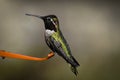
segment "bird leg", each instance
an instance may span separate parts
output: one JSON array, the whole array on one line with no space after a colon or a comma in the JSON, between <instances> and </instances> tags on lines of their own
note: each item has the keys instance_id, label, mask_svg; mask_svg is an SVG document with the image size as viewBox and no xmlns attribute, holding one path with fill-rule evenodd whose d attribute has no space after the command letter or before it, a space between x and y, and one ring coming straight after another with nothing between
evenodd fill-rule
<instances>
[{"instance_id":1,"label":"bird leg","mask_svg":"<svg viewBox=\"0 0 120 80\"><path fill-rule=\"evenodd\" d=\"M0 50L0 57L4 58L3 59L7 57L9 58L13 58L27 60L40 61L44 61L49 59L55 55L53 54L55 53L51 52L47 55L47 57L40 58L36 57L29 56L15 53L9 52L2 50Z\"/></svg>"}]
</instances>

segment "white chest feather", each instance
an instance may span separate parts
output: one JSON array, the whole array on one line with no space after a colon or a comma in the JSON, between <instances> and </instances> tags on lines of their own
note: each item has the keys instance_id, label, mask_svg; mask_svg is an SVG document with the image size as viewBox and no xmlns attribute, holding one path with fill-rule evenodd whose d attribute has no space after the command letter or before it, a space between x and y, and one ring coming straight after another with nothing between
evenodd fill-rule
<instances>
[{"instance_id":1,"label":"white chest feather","mask_svg":"<svg viewBox=\"0 0 120 80\"><path fill-rule=\"evenodd\" d=\"M46 32L46 35L50 36L51 35L56 31L52 30L48 30L48 29L44 32Z\"/></svg>"}]
</instances>

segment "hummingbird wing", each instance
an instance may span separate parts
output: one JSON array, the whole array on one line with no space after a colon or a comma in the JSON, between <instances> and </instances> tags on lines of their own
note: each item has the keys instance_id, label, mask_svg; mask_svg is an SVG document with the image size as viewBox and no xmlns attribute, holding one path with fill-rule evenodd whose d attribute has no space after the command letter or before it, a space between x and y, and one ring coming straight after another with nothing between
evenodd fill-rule
<instances>
[{"instance_id":1,"label":"hummingbird wing","mask_svg":"<svg viewBox=\"0 0 120 80\"><path fill-rule=\"evenodd\" d=\"M48 37L49 36L45 37L46 42L48 46L49 46L51 50L55 52L60 56L63 58L69 63L74 66L78 66L79 65L77 61L75 59L70 53L69 56L66 54L62 46L62 44L53 37L50 36Z\"/></svg>"},{"instance_id":2,"label":"hummingbird wing","mask_svg":"<svg viewBox=\"0 0 120 80\"><path fill-rule=\"evenodd\" d=\"M73 73L76 75L78 74L78 72L76 68L76 67L81 66L79 64L72 55L70 49L70 48L65 39L63 38L65 37L61 37L63 41L63 43L59 43L61 42L59 38L57 41L57 38L50 36L45 36L45 40L50 49L54 52L55 52L59 55L64 59L65 59L67 63L72 64L70 66ZM63 47L63 45L65 46L68 51L68 53L66 53ZM64 42L66 44L63 44ZM67 48L67 46L68 46L68 47Z\"/></svg>"}]
</instances>

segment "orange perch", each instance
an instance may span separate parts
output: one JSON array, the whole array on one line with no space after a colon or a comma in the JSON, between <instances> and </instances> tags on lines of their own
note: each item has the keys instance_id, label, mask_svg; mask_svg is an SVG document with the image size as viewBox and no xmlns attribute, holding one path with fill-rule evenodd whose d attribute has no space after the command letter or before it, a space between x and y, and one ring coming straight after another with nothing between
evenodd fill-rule
<instances>
[{"instance_id":1,"label":"orange perch","mask_svg":"<svg viewBox=\"0 0 120 80\"><path fill-rule=\"evenodd\" d=\"M55 53L51 52L46 56L48 57L41 58L29 56L24 55L20 54L13 53L11 52L7 52L3 50L0 50L0 56L4 58L6 57L11 58L21 59L28 60L40 61L44 61L49 59L50 58L54 56L54 54Z\"/></svg>"}]
</instances>

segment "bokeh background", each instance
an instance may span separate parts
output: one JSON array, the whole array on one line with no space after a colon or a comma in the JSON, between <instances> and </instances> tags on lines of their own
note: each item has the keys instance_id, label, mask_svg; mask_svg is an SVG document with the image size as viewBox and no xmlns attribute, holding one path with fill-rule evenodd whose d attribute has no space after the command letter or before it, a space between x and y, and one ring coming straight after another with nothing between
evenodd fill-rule
<instances>
[{"instance_id":1,"label":"bokeh background","mask_svg":"<svg viewBox=\"0 0 120 80\"><path fill-rule=\"evenodd\" d=\"M0 50L4 50L22 54L34 56L39 57L43 57L47 55L50 51L50 50L47 46L44 40L44 25L43 21L37 18L31 17L24 15L27 13L42 15L54 14L58 16L60 23L60 27L65 37L70 45L72 52L75 57L81 65L82 66L78 67L79 74L77 77L70 71L69 67L63 59L57 55L54 56L54 57L47 61L41 62L29 61L13 59L6 58L5 60L0 59L0 80L120 80L120 6L119 2L109 1L95 1L77 0L79 1L73 0L0 0Z\"/></svg>"}]
</instances>

